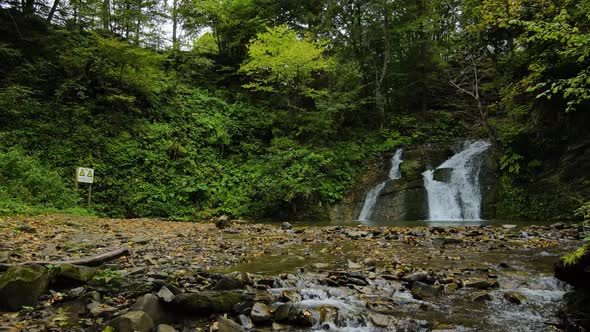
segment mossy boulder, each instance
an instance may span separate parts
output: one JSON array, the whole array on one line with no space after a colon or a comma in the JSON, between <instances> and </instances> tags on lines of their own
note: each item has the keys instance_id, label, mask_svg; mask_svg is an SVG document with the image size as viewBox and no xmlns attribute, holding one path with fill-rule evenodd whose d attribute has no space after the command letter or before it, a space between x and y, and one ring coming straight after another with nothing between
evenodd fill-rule
<instances>
[{"instance_id":1,"label":"mossy boulder","mask_svg":"<svg viewBox=\"0 0 590 332\"><path fill-rule=\"evenodd\" d=\"M69 264L60 264L55 266L55 276L56 281L61 282L65 282L80 283L84 284L88 283L92 280L94 276L98 274L99 269L85 266Z\"/></svg>"},{"instance_id":2,"label":"mossy boulder","mask_svg":"<svg viewBox=\"0 0 590 332\"><path fill-rule=\"evenodd\" d=\"M20 310L22 306L35 306L40 296L47 291L49 283L49 273L47 269L40 265L24 265L22 266L11 266L0 278L0 299L2 299L0 305L9 310L14 311Z\"/></svg>"},{"instance_id":3,"label":"mossy boulder","mask_svg":"<svg viewBox=\"0 0 590 332\"><path fill-rule=\"evenodd\" d=\"M590 290L590 283L587 281L590 280L590 245L586 245L579 248L575 251L563 257L555 266L555 276L559 279L564 281L578 288Z\"/></svg>"},{"instance_id":4,"label":"mossy boulder","mask_svg":"<svg viewBox=\"0 0 590 332\"><path fill-rule=\"evenodd\" d=\"M192 293L184 293L176 295L174 299L169 305L173 310L185 313L190 315L203 316L213 314L234 313L237 305L247 300L243 293L232 291L202 291L204 292Z\"/></svg>"}]
</instances>

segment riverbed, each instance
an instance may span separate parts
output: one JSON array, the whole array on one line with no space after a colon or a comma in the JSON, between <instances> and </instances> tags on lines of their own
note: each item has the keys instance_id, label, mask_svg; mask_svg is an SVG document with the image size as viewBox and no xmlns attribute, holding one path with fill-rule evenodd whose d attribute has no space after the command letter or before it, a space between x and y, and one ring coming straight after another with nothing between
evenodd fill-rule
<instances>
[{"instance_id":1,"label":"riverbed","mask_svg":"<svg viewBox=\"0 0 590 332\"><path fill-rule=\"evenodd\" d=\"M558 312L562 296L569 286L553 278L553 264L564 254L580 244L582 228L579 224L557 223L539 225L501 222L465 225L416 225L412 227L353 225L326 225L266 223L256 224L235 220L221 230L212 223L173 222L145 219L105 219L54 215L50 216L7 218L0 219L1 250L11 263L35 260L61 260L92 255L127 246L132 254L102 266L118 273L121 282L118 288L107 289L91 285L85 286L85 292L96 291L102 294L100 302L113 310L94 316L88 311L62 327L55 319L60 307L72 299L65 295L60 298L54 293L67 294L68 289L61 289L42 297L37 307L15 313L2 313L1 326L43 331L68 331L73 328L91 330L128 311L134 302L145 293L133 285L167 285L182 293L192 293L211 290L221 279L239 277L241 283L235 291L254 294L270 308L271 318L263 324L254 324L257 330L406 331L548 331L560 326ZM177 317L167 322L180 331L192 331L197 328L206 329L217 326L214 314L203 317ZM247 311L228 313L228 317L248 328L250 316Z\"/></svg>"}]
</instances>

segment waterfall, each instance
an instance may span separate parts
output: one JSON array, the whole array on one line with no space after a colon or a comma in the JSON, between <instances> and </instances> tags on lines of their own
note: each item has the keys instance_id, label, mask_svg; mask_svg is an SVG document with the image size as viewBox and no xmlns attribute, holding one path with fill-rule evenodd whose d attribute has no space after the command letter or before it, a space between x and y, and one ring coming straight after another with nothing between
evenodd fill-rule
<instances>
[{"instance_id":1,"label":"waterfall","mask_svg":"<svg viewBox=\"0 0 590 332\"><path fill-rule=\"evenodd\" d=\"M424 186L427 192L429 213L429 220L449 221L466 220L480 220L481 200L481 192L479 184L479 174L482 162L481 156L491 145L485 141L479 140L472 142L465 142L462 150L450 158L434 170L428 170L422 173L424 181ZM435 180L435 173L437 170L442 171L450 171L449 179L442 181Z\"/></svg>"},{"instance_id":2,"label":"waterfall","mask_svg":"<svg viewBox=\"0 0 590 332\"><path fill-rule=\"evenodd\" d=\"M401 148L395 152L394 156L390 159L391 167L388 174L388 179L382 182L370 190L366 198L358 219L361 221L368 221L372 214L375 206L377 202L379 195L385 186L388 181L393 180L401 178L400 165L403 161L401 158L402 152Z\"/></svg>"}]
</instances>

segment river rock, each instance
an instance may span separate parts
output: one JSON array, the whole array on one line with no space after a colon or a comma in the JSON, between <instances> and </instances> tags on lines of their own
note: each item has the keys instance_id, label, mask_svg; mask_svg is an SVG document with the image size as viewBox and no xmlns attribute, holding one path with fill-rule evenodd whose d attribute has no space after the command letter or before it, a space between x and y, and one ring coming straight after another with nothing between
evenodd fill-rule
<instances>
[{"instance_id":1,"label":"river rock","mask_svg":"<svg viewBox=\"0 0 590 332\"><path fill-rule=\"evenodd\" d=\"M230 291L202 291L204 292L192 293L184 293L176 295L174 299L170 304L172 309L192 315L202 316L214 313L222 314L234 312L236 305L245 300L241 293Z\"/></svg>"},{"instance_id":2,"label":"river rock","mask_svg":"<svg viewBox=\"0 0 590 332\"><path fill-rule=\"evenodd\" d=\"M175 294L170 291L166 286L164 286L158 291L157 296L165 302L167 303L172 302L175 296Z\"/></svg>"},{"instance_id":3,"label":"river rock","mask_svg":"<svg viewBox=\"0 0 590 332\"><path fill-rule=\"evenodd\" d=\"M113 327L117 332L151 332L154 327L153 321L148 314L142 311L131 311L118 317L111 321L108 325Z\"/></svg>"},{"instance_id":4,"label":"river rock","mask_svg":"<svg viewBox=\"0 0 590 332\"><path fill-rule=\"evenodd\" d=\"M456 292L459 286L458 284L453 282L454 283L445 284L444 286L444 290L445 294L452 294Z\"/></svg>"},{"instance_id":5,"label":"river rock","mask_svg":"<svg viewBox=\"0 0 590 332\"><path fill-rule=\"evenodd\" d=\"M455 238L447 237L440 237L436 238L433 238L432 241L433 244L439 246L443 246L449 244L458 244L463 242L463 240Z\"/></svg>"},{"instance_id":6,"label":"river rock","mask_svg":"<svg viewBox=\"0 0 590 332\"><path fill-rule=\"evenodd\" d=\"M473 279L463 280L463 287L474 288L479 289L483 289L498 288L499 286L498 282L494 280L492 281L491 281L487 279L479 278L477 278Z\"/></svg>"},{"instance_id":7,"label":"river rock","mask_svg":"<svg viewBox=\"0 0 590 332\"><path fill-rule=\"evenodd\" d=\"M506 224L502 225L502 228L507 229L513 229L517 227L517 225L511 224Z\"/></svg>"},{"instance_id":8,"label":"river rock","mask_svg":"<svg viewBox=\"0 0 590 332\"><path fill-rule=\"evenodd\" d=\"M425 271L416 271L404 277L401 279L408 282L425 281L428 277L428 273Z\"/></svg>"},{"instance_id":9,"label":"river rock","mask_svg":"<svg viewBox=\"0 0 590 332\"><path fill-rule=\"evenodd\" d=\"M218 332L243 332L244 328L243 327L232 320L228 318L225 318L221 316L220 315L217 319L218 328Z\"/></svg>"},{"instance_id":10,"label":"river rock","mask_svg":"<svg viewBox=\"0 0 590 332\"><path fill-rule=\"evenodd\" d=\"M298 302L302 300L302 298L300 294L297 290L291 289L287 289L289 290L284 290L281 295L281 300L284 302Z\"/></svg>"},{"instance_id":11,"label":"river rock","mask_svg":"<svg viewBox=\"0 0 590 332\"><path fill-rule=\"evenodd\" d=\"M163 309L160 304L158 296L151 294L145 294L144 296L137 300L131 308L132 311L142 311L148 314L154 323L155 324L161 321L163 314Z\"/></svg>"},{"instance_id":12,"label":"river rock","mask_svg":"<svg viewBox=\"0 0 590 332\"><path fill-rule=\"evenodd\" d=\"M24 223L19 223L13 228L17 231L28 233L36 233L36 228L28 224Z\"/></svg>"},{"instance_id":13,"label":"river rock","mask_svg":"<svg viewBox=\"0 0 590 332\"><path fill-rule=\"evenodd\" d=\"M348 260L347 263L348 269L358 270L359 269L363 268L363 265L356 263L350 260Z\"/></svg>"},{"instance_id":14,"label":"river rock","mask_svg":"<svg viewBox=\"0 0 590 332\"><path fill-rule=\"evenodd\" d=\"M365 237L370 233L366 231L350 230L345 234L348 236L348 237L354 240L361 239L359 238Z\"/></svg>"},{"instance_id":15,"label":"river rock","mask_svg":"<svg viewBox=\"0 0 590 332\"><path fill-rule=\"evenodd\" d=\"M587 289L577 289L579 290L567 292L563 297L563 302L564 304L560 311L561 315L565 318L565 323L567 327L567 331L590 331L590 291Z\"/></svg>"},{"instance_id":16,"label":"river rock","mask_svg":"<svg viewBox=\"0 0 590 332\"><path fill-rule=\"evenodd\" d=\"M392 326L394 324L394 320L393 317L386 315L371 312L371 313L367 314L371 322L377 327L387 328Z\"/></svg>"},{"instance_id":17,"label":"river rock","mask_svg":"<svg viewBox=\"0 0 590 332\"><path fill-rule=\"evenodd\" d=\"M216 282L216 283L212 289L221 291L222 290L227 290L242 289L244 286L242 280L230 275L226 275Z\"/></svg>"},{"instance_id":18,"label":"river rock","mask_svg":"<svg viewBox=\"0 0 590 332\"><path fill-rule=\"evenodd\" d=\"M486 292L479 292L470 296L470 301L475 302L481 302L493 300L490 294Z\"/></svg>"},{"instance_id":19,"label":"river rock","mask_svg":"<svg viewBox=\"0 0 590 332\"><path fill-rule=\"evenodd\" d=\"M590 283L587 281L590 280L590 245L586 245L580 248L574 253L568 254L578 256L568 263L562 258L555 266L555 277L568 283L578 288L582 288L590 289Z\"/></svg>"},{"instance_id":20,"label":"river rock","mask_svg":"<svg viewBox=\"0 0 590 332\"><path fill-rule=\"evenodd\" d=\"M230 226L231 226L231 222L228 216L226 215L222 215L215 220L215 226L219 229L224 229Z\"/></svg>"},{"instance_id":21,"label":"river rock","mask_svg":"<svg viewBox=\"0 0 590 332\"><path fill-rule=\"evenodd\" d=\"M520 304L526 301L526 297L518 293L514 292L507 292L503 294L503 297L509 302L515 304Z\"/></svg>"},{"instance_id":22,"label":"river rock","mask_svg":"<svg viewBox=\"0 0 590 332\"><path fill-rule=\"evenodd\" d=\"M247 330L250 330L254 328L254 325L251 319L247 316L243 314L240 314L238 317L242 326Z\"/></svg>"},{"instance_id":23,"label":"river rock","mask_svg":"<svg viewBox=\"0 0 590 332\"><path fill-rule=\"evenodd\" d=\"M95 317L96 318L102 317L102 318L110 316L115 312L117 311L117 308L99 302L93 301L87 305L88 310L89 309L91 316Z\"/></svg>"},{"instance_id":24,"label":"river rock","mask_svg":"<svg viewBox=\"0 0 590 332\"><path fill-rule=\"evenodd\" d=\"M286 303L279 306L275 311L274 315L274 319L276 322L294 325L298 326L309 327L313 326L313 315L309 311L290 303Z\"/></svg>"},{"instance_id":25,"label":"river rock","mask_svg":"<svg viewBox=\"0 0 590 332\"><path fill-rule=\"evenodd\" d=\"M289 230L293 228L293 226L288 222L283 222L281 225L281 229L285 230Z\"/></svg>"},{"instance_id":26,"label":"river rock","mask_svg":"<svg viewBox=\"0 0 590 332\"><path fill-rule=\"evenodd\" d=\"M36 306L39 296L47 291L49 283L49 274L47 269L40 265L24 265L20 266L12 266L6 272L0 276L0 299L2 299L0 305L9 310L14 311L20 310L21 306Z\"/></svg>"},{"instance_id":27,"label":"river rock","mask_svg":"<svg viewBox=\"0 0 590 332\"><path fill-rule=\"evenodd\" d=\"M177 330L173 327L169 325L163 324L157 325L156 332L177 332Z\"/></svg>"},{"instance_id":28,"label":"river rock","mask_svg":"<svg viewBox=\"0 0 590 332\"><path fill-rule=\"evenodd\" d=\"M367 308L374 312L387 315L391 315L395 314L398 308L398 304L396 304L393 300L389 298L382 297L380 298L376 298L369 300L366 304Z\"/></svg>"},{"instance_id":29,"label":"river rock","mask_svg":"<svg viewBox=\"0 0 590 332\"><path fill-rule=\"evenodd\" d=\"M442 291L444 287L437 285L431 285L427 284L417 281L412 286L411 293L415 296L421 299L427 298L434 297L438 296Z\"/></svg>"},{"instance_id":30,"label":"river rock","mask_svg":"<svg viewBox=\"0 0 590 332\"><path fill-rule=\"evenodd\" d=\"M99 270L96 268L79 265L67 264L56 264L56 272L55 277L58 282L63 282L67 283L69 282L80 283L84 284L88 283L98 274Z\"/></svg>"},{"instance_id":31,"label":"river rock","mask_svg":"<svg viewBox=\"0 0 590 332\"><path fill-rule=\"evenodd\" d=\"M314 263L312 266L316 269L321 270L328 269L330 266L330 264L324 263Z\"/></svg>"},{"instance_id":32,"label":"river rock","mask_svg":"<svg viewBox=\"0 0 590 332\"><path fill-rule=\"evenodd\" d=\"M270 321L272 317L271 311L269 307L265 304L260 302L256 302L252 308L250 315L251 318L254 323L265 323Z\"/></svg>"},{"instance_id":33,"label":"river rock","mask_svg":"<svg viewBox=\"0 0 590 332\"><path fill-rule=\"evenodd\" d=\"M10 261L10 252L8 251L0 251L0 263L9 263Z\"/></svg>"},{"instance_id":34,"label":"river rock","mask_svg":"<svg viewBox=\"0 0 590 332\"><path fill-rule=\"evenodd\" d=\"M135 236L130 239L129 238L129 242L142 245L149 243L151 239L150 238L146 236L138 235L139 236Z\"/></svg>"}]
</instances>

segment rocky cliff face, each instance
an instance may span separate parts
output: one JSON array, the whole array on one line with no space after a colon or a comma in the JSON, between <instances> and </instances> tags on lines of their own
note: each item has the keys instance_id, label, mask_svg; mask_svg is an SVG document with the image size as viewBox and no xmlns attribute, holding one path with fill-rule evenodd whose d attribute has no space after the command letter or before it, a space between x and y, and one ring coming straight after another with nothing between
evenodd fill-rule
<instances>
[{"instance_id":1,"label":"rocky cliff face","mask_svg":"<svg viewBox=\"0 0 590 332\"><path fill-rule=\"evenodd\" d=\"M382 191L376 205L371 219L378 221L411 220L423 220L428 218L428 210L427 195L422 174L426 170L436 168L460 149L461 141L432 143L405 148L402 157L403 161L400 167L401 175L400 179L388 182ZM330 210L330 218L335 221L349 221L357 219L368 191L377 184L387 179L390 155L386 155L374 165L371 165L365 175L359 181L357 185L345 199L342 203L334 206ZM488 218L495 216L496 165L489 152L480 174L480 183L484 191L483 210L483 217ZM435 173L435 177L441 181L450 174L442 170Z\"/></svg>"}]
</instances>

